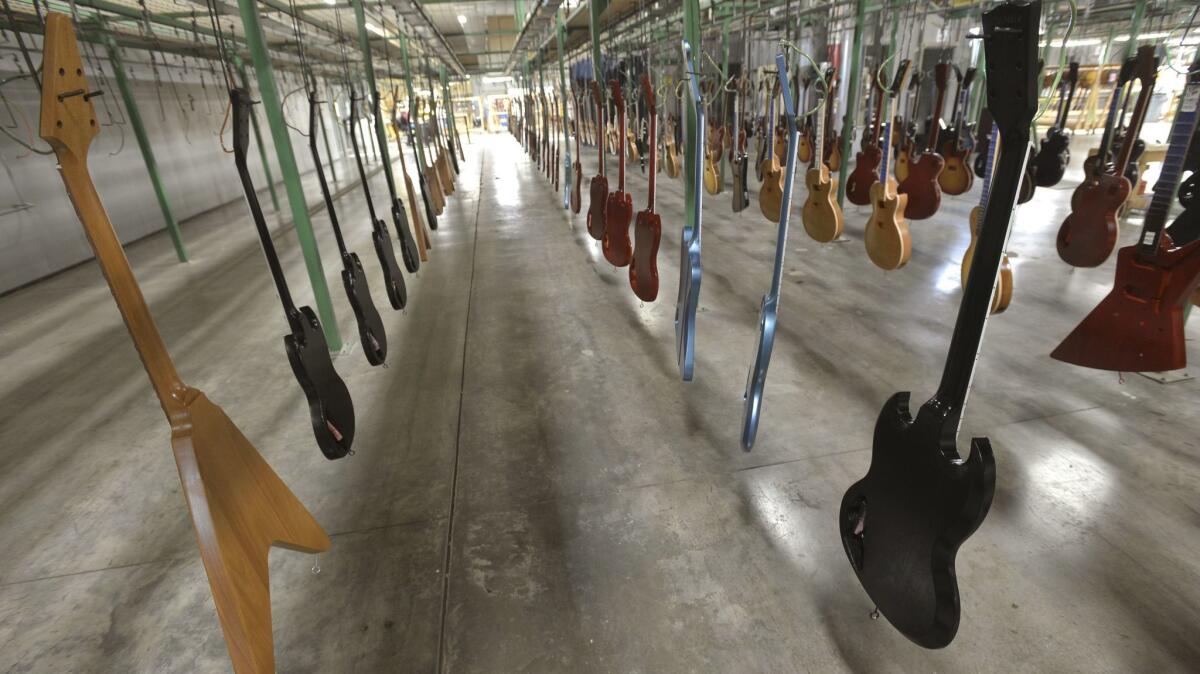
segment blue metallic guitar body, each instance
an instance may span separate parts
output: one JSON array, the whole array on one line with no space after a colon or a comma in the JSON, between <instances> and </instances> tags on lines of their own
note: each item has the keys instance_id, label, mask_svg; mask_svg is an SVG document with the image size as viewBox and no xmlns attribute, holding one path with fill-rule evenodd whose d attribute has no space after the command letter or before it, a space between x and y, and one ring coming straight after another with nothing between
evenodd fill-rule
<instances>
[{"instance_id":1,"label":"blue metallic guitar body","mask_svg":"<svg viewBox=\"0 0 1200 674\"><path fill-rule=\"evenodd\" d=\"M776 61L785 108L785 116L788 126L787 166L783 189L772 280L769 292L763 297L760 312L759 330L754 362L749 370L744 397L745 402L743 415L741 441L744 451L750 451L754 444L761 414L765 384L776 332L778 306L790 214L790 204L793 190L798 140L796 121L796 109L790 85L787 81L788 68L783 54L777 54Z\"/></svg>"},{"instance_id":2,"label":"blue metallic guitar body","mask_svg":"<svg viewBox=\"0 0 1200 674\"><path fill-rule=\"evenodd\" d=\"M695 354L695 326L701 283L701 187L703 180L702 150L705 140L705 116L698 84L698 72L695 68L690 45L684 40L682 47L695 109L697 122L693 130L695 146L692 169L693 177L691 183L694 215L695 221L683 228L681 235L681 253L679 286L675 318L677 359L682 379L689 382L693 377Z\"/></svg>"}]
</instances>

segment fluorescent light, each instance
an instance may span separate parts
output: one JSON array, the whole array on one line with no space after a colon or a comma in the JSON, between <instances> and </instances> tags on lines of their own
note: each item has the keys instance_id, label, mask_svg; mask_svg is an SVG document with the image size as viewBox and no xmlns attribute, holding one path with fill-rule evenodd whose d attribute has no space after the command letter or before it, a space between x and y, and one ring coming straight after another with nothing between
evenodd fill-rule
<instances>
[{"instance_id":1,"label":"fluorescent light","mask_svg":"<svg viewBox=\"0 0 1200 674\"><path fill-rule=\"evenodd\" d=\"M482 81L487 84L511 82L514 79L510 76L483 76Z\"/></svg>"},{"instance_id":2,"label":"fluorescent light","mask_svg":"<svg viewBox=\"0 0 1200 674\"><path fill-rule=\"evenodd\" d=\"M467 21L467 17L461 14L457 16L457 19L460 24L465 24Z\"/></svg>"},{"instance_id":3,"label":"fluorescent light","mask_svg":"<svg viewBox=\"0 0 1200 674\"><path fill-rule=\"evenodd\" d=\"M324 0L325 3L332 6L337 4L337 0Z\"/></svg>"},{"instance_id":4,"label":"fluorescent light","mask_svg":"<svg viewBox=\"0 0 1200 674\"><path fill-rule=\"evenodd\" d=\"M1155 40L1169 37L1170 33L1168 32L1154 32L1150 33L1140 34L1138 37L1139 40ZM1126 34L1117 36L1114 39L1115 42L1126 42L1130 40L1131 36Z\"/></svg>"},{"instance_id":5,"label":"fluorescent light","mask_svg":"<svg viewBox=\"0 0 1200 674\"><path fill-rule=\"evenodd\" d=\"M1085 38L1081 39L1072 39L1067 41L1065 47L1074 47L1097 46L1102 44L1103 40L1096 38ZM1061 40L1056 40L1049 45L1057 47L1061 46ZM1040 43L1040 47L1045 47L1048 43L1044 41Z\"/></svg>"},{"instance_id":6,"label":"fluorescent light","mask_svg":"<svg viewBox=\"0 0 1200 674\"><path fill-rule=\"evenodd\" d=\"M367 21L365 24L366 29L382 37L386 37L385 32L379 27L371 22Z\"/></svg>"}]
</instances>

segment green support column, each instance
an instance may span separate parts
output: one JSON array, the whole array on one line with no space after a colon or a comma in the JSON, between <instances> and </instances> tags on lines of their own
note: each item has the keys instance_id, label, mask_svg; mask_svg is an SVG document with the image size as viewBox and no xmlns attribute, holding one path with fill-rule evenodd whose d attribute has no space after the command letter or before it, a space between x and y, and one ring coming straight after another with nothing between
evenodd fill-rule
<instances>
[{"instance_id":1,"label":"green support column","mask_svg":"<svg viewBox=\"0 0 1200 674\"><path fill-rule=\"evenodd\" d=\"M282 112L282 107L256 5L255 0L238 0L247 46L251 55L260 85L259 92L274 142L297 235L305 261L317 310L330 351L340 350L342 343L319 252L308 213L306 200L295 159L288 128Z\"/></svg>"},{"instance_id":2,"label":"green support column","mask_svg":"<svg viewBox=\"0 0 1200 674\"><path fill-rule=\"evenodd\" d=\"M603 99L605 84L602 79L600 37L601 33L600 16L607 4L607 0L589 0L589 24L593 64L593 77L600 85Z\"/></svg>"},{"instance_id":3,"label":"green support column","mask_svg":"<svg viewBox=\"0 0 1200 674\"><path fill-rule=\"evenodd\" d=\"M696 183L694 172L691 168L695 165L697 153L701 150L695 144L693 131L698 123L694 104L684 105L687 133L685 137L684 180L685 227L690 228L696 219L694 196L701 186ZM698 59L702 59L700 37L700 13L699 0L683 0L684 37L691 47L698 76L702 66ZM684 77L690 77L690 73L684 72ZM686 71L686 62L683 67Z\"/></svg>"},{"instance_id":4,"label":"green support column","mask_svg":"<svg viewBox=\"0 0 1200 674\"><path fill-rule=\"evenodd\" d=\"M863 49L863 38L866 8L866 0L855 0L855 25L851 52L850 71L846 109L843 121L841 140L841 150L842 158L839 174L839 181L837 197L840 207L844 204L846 187L849 173L853 139L853 123L856 118L859 99Z\"/></svg>"},{"instance_id":5,"label":"green support column","mask_svg":"<svg viewBox=\"0 0 1200 674\"><path fill-rule=\"evenodd\" d=\"M1146 13L1149 0L1138 0L1135 6L1131 21L1129 37L1126 47L1125 59L1136 56L1137 44L1144 18Z\"/></svg>"},{"instance_id":6,"label":"green support column","mask_svg":"<svg viewBox=\"0 0 1200 674\"><path fill-rule=\"evenodd\" d=\"M362 0L351 0L356 20L359 44L364 57L364 65L368 87L372 96L376 93L377 87L369 38L366 27L365 12ZM394 179L388 146L388 141L381 113L374 115L374 124L379 148L379 153L389 186L394 185ZM400 222L395 225L407 227L407 223Z\"/></svg>"},{"instance_id":7,"label":"green support column","mask_svg":"<svg viewBox=\"0 0 1200 674\"><path fill-rule=\"evenodd\" d=\"M562 201L564 209L569 207L569 195L573 186L574 173L571 169L573 164L571 144L567 121L568 117L568 108L567 101L569 93L564 60L564 28L561 15L564 10L560 8L556 15L556 40L560 81L561 107L560 111L562 124L564 159L561 169L565 172L563 183L565 187L562 191Z\"/></svg>"},{"instance_id":8,"label":"green support column","mask_svg":"<svg viewBox=\"0 0 1200 674\"><path fill-rule=\"evenodd\" d=\"M722 25L722 58L720 88L717 94L720 98L722 119L717 120L716 128L724 126L725 119L726 105L728 98L723 88L729 77L729 31L731 19L726 18ZM719 156L716 161L718 168L718 178L721 184L724 185L726 164ZM735 142L731 138L730 143Z\"/></svg>"},{"instance_id":9,"label":"green support column","mask_svg":"<svg viewBox=\"0 0 1200 674\"><path fill-rule=\"evenodd\" d=\"M179 226L172 213L158 169L156 159L125 72L124 66L119 57L118 48L110 33L105 36L105 43L112 64L116 82L124 102L130 124L133 129L169 234L180 262L187 262L188 258Z\"/></svg>"},{"instance_id":10,"label":"green support column","mask_svg":"<svg viewBox=\"0 0 1200 674\"><path fill-rule=\"evenodd\" d=\"M456 151L457 141L457 132L456 123L454 119L453 104L446 71L444 64L439 64L439 74L443 92L443 98L445 106L447 118L447 141L451 148L452 153Z\"/></svg>"},{"instance_id":11,"label":"green support column","mask_svg":"<svg viewBox=\"0 0 1200 674\"><path fill-rule=\"evenodd\" d=\"M274 180L270 168L265 145L263 141L256 113L251 107L250 115L251 127L254 134L269 192L275 212L281 211ZM239 72L242 87L247 91L252 91L244 64L239 57L234 56L234 61Z\"/></svg>"},{"instance_id":12,"label":"green support column","mask_svg":"<svg viewBox=\"0 0 1200 674\"><path fill-rule=\"evenodd\" d=\"M415 91L412 83L413 77L413 72L411 68L408 47L407 36L402 32L399 37L400 41L402 59L405 71L404 79L407 91L409 104L409 122L410 126L418 123L414 113L416 98ZM423 173L426 169L424 154L424 147L421 133L417 133L414 128L412 136L416 144L416 162L419 170Z\"/></svg>"}]
</instances>

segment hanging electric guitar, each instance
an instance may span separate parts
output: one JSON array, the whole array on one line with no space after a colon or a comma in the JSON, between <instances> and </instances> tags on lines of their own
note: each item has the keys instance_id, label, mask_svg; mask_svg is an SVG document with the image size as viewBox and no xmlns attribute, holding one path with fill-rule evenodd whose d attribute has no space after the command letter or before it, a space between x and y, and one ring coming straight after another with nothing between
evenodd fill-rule
<instances>
[{"instance_id":1,"label":"hanging electric guitar","mask_svg":"<svg viewBox=\"0 0 1200 674\"><path fill-rule=\"evenodd\" d=\"M1106 261L1115 249L1118 236L1118 211L1128 198L1132 188L1128 179L1117 170L1111 173L1104 161L1096 162L1094 171L1076 188L1071 201L1071 213L1064 221L1057 235L1057 248L1060 258L1072 266L1081 267L1095 267ZM1131 67L1128 61L1122 69L1123 77L1130 70L1128 78L1121 78L1113 95L1114 101L1120 98L1119 92L1129 80L1135 78L1141 80L1142 88L1135 110L1132 129L1139 129L1151 96L1156 76L1157 60L1154 46L1144 46L1139 49ZM1115 166L1122 167L1127 164L1133 145L1126 142ZM1111 136L1107 128L1101 143L1099 157L1105 157ZM1109 107L1110 125L1116 107Z\"/></svg>"},{"instance_id":2,"label":"hanging electric guitar","mask_svg":"<svg viewBox=\"0 0 1200 674\"><path fill-rule=\"evenodd\" d=\"M88 148L100 129L90 97L103 93L92 90L85 76L71 19L63 14L47 11L44 27L40 135L51 146L58 161L59 173L171 429L170 441L197 542L234 669L240 672L270 672L275 670L267 556L272 545L314 554L328 550L331 543L325 532L220 407L181 380L98 194L88 170ZM318 344L296 343L305 350L325 347L323 337ZM98 382L96 396L111 394Z\"/></svg>"},{"instance_id":3,"label":"hanging electric guitar","mask_svg":"<svg viewBox=\"0 0 1200 674\"><path fill-rule=\"evenodd\" d=\"M353 405L347 388L334 368L321 325L315 313L308 307L298 307L294 304L251 178L247 162L250 109L251 103L248 92L242 89L230 90L232 116L235 163L272 277L275 283L291 333L284 337L285 348L293 371L307 399L313 430L321 451L330 459L341 458L349 452L353 441L355 426Z\"/></svg>"},{"instance_id":4,"label":"hanging electric guitar","mask_svg":"<svg viewBox=\"0 0 1200 674\"><path fill-rule=\"evenodd\" d=\"M842 501L839 520L843 544L854 571L880 613L905 636L925 648L943 648L953 640L960 622L960 604L954 561L960 545L979 527L988 512L995 486L995 464L990 444L985 437L973 438L969 454L964 460L957 451L957 437L982 339L1029 142L1029 127L1037 107L1039 86L1037 65L1041 1L1025 2L1006 2L983 13L982 28L987 70L987 101L1003 139L977 250L953 332L942 378L936 393L920 409L915 419L909 414L909 392L896 393L885 405L875 427L871 465L866 477L849 488Z\"/></svg>"},{"instance_id":5,"label":"hanging electric guitar","mask_svg":"<svg viewBox=\"0 0 1200 674\"><path fill-rule=\"evenodd\" d=\"M686 40L682 42L683 56L691 92L696 122L693 128L688 129L692 136L694 150L692 160L690 185L692 200L692 222L683 224L680 239L680 273L675 318L677 361L681 376L684 381L691 381L694 372L696 316L698 311L701 282L701 233L702 211L703 151L705 144L705 122L704 105L697 82L698 76L690 46Z\"/></svg>"},{"instance_id":6,"label":"hanging electric guitar","mask_svg":"<svg viewBox=\"0 0 1200 674\"><path fill-rule=\"evenodd\" d=\"M952 114L952 125L946 132L947 139L943 142L941 152L945 161L944 169L938 175L939 188L945 193L953 196L962 194L970 190L975 179L968 158L973 148L970 139L969 129L965 119L967 101L976 72L976 68L968 68L964 76L958 79L957 94Z\"/></svg>"},{"instance_id":7,"label":"hanging electric guitar","mask_svg":"<svg viewBox=\"0 0 1200 674\"><path fill-rule=\"evenodd\" d=\"M657 265L657 256L661 238L661 218L654 210L656 191L656 174L657 152L649 151L648 193L646 209L638 212L635 223L634 249L629 272L629 281L634 294L645 302L653 302L657 297L659 286L659 277ZM641 79L645 97L648 120L648 148L657 147L656 121L657 113L654 93L649 75L643 72Z\"/></svg>"},{"instance_id":8,"label":"hanging electric guitar","mask_svg":"<svg viewBox=\"0 0 1200 674\"><path fill-rule=\"evenodd\" d=\"M1200 93L1200 57L1192 66L1171 131L1170 142L1138 242L1119 251L1113 289L1050 355L1055 359L1085 367L1126 372L1168 371L1183 368L1187 364L1184 328L1184 310L1200 283L1200 240L1177 246L1163 230L1176 190L1189 144L1195 131Z\"/></svg>"},{"instance_id":9,"label":"hanging electric guitar","mask_svg":"<svg viewBox=\"0 0 1200 674\"><path fill-rule=\"evenodd\" d=\"M338 219L333 199L325 176L317 142L318 134L322 129L318 117L319 105L322 101L317 101L317 93L314 88L309 95L309 145L326 209L343 264L342 277L346 293L354 314L364 354L371 365L379 365L385 361L387 350L386 336L381 317L372 300L363 266L357 254L347 250Z\"/></svg>"},{"instance_id":10,"label":"hanging electric guitar","mask_svg":"<svg viewBox=\"0 0 1200 674\"><path fill-rule=\"evenodd\" d=\"M431 198L435 215L442 215L445 207L445 197L441 188L441 180L438 174L438 170L435 164L434 156L427 131L427 123L413 122L420 124L421 141L420 146L424 154L421 158L426 164L421 177L422 187ZM419 98L415 103L415 110L419 113L422 104ZM523 128L527 126L527 119L523 117L520 124ZM415 118L419 120L419 115Z\"/></svg>"},{"instance_id":11,"label":"hanging electric guitar","mask_svg":"<svg viewBox=\"0 0 1200 674\"><path fill-rule=\"evenodd\" d=\"M388 190L391 202L391 214L400 244L402 257L405 267L409 273L416 273L421 265L417 246L409 226L407 213L402 201L398 198L391 166L384 166L382 171ZM386 135L381 114L380 92L376 89L373 93L372 103L377 140L381 156L386 158Z\"/></svg>"},{"instance_id":12,"label":"hanging electric guitar","mask_svg":"<svg viewBox=\"0 0 1200 674\"><path fill-rule=\"evenodd\" d=\"M762 181L759 191L759 199L760 211L769 221L778 223L780 219L785 173L781 164L781 155L776 154L773 149L769 149L762 170ZM778 94L778 85L776 84L772 93L771 104L771 112L768 123L768 139L773 138L775 129L774 102Z\"/></svg>"},{"instance_id":13,"label":"hanging electric guitar","mask_svg":"<svg viewBox=\"0 0 1200 674\"><path fill-rule=\"evenodd\" d=\"M889 271L903 267L911 257L912 244L909 229L903 215L907 204L907 195L898 193L897 184L889 174L891 140L897 136L886 129L883 135L882 159L880 163L878 177L870 190L872 213L864 228L864 242L870 261L880 268ZM891 109L888 115L892 125L896 123L895 113L899 95L910 66L910 61L906 59L899 63L894 79L888 91Z\"/></svg>"},{"instance_id":14,"label":"hanging electric guitar","mask_svg":"<svg viewBox=\"0 0 1200 674\"><path fill-rule=\"evenodd\" d=\"M857 153L855 167L847 179L846 198L854 205L866 205L872 202L870 191L877 179L880 164L884 157L879 142L885 93L880 86L877 74L873 73L872 86L876 99L874 117L870 133L865 139L861 151Z\"/></svg>"},{"instance_id":15,"label":"hanging electric guitar","mask_svg":"<svg viewBox=\"0 0 1200 674\"><path fill-rule=\"evenodd\" d=\"M1046 136L1040 143L1040 148L1033 161L1036 168L1036 185L1044 187L1055 186L1063 177L1070 158L1070 136L1065 127L1078 80L1079 62L1072 61L1069 65L1068 75L1061 82L1059 92L1059 108L1054 125L1047 130Z\"/></svg>"},{"instance_id":16,"label":"hanging electric guitar","mask_svg":"<svg viewBox=\"0 0 1200 674\"><path fill-rule=\"evenodd\" d=\"M673 115L668 121L665 131L663 143L667 175L672 178L678 178L681 174L681 164L676 143L676 133L677 125Z\"/></svg>"},{"instance_id":17,"label":"hanging electric guitar","mask_svg":"<svg viewBox=\"0 0 1200 674\"><path fill-rule=\"evenodd\" d=\"M805 178L808 194L801 213L803 226L808 235L815 240L823 243L832 241L842 234L843 228L843 214L836 198L838 184L837 179L831 175L831 169L822 162L816 162L806 171ZM832 134L826 124L833 120L828 114L822 116L819 109L817 113L818 125L815 131L816 142L815 156L822 156L827 136ZM827 97L820 103L827 111L833 100ZM789 174L793 158L790 153L787 155ZM795 149L794 145L789 138L789 152ZM785 181L785 188L789 187L790 175ZM794 109L784 114L790 114L794 117L796 113ZM832 95L832 87L823 87ZM785 197L783 201L785 209L788 201ZM786 91L785 99L791 97ZM787 89L786 80L782 86ZM795 125L789 121L789 126Z\"/></svg>"},{"instance_id":18,"label":"hanging electric guitar","mask_svg":"<svg viewBox=\"0 0 1200 674\"><path fill-rule=\"evenodd\" d=\"M788 144L784 155L788 160L783 187L781 212L778 228L771 285L768 292L762 299L760 310L758 336L755 352L755 359L749 370L744 395L741 442L743 450L750 451L754 444L760 420L766 379L774 342L790 214L790 202L793 190L797 162L795 158L798 142L797 113L791 85L787 81L787 64L783 54L776 54L776 61L780 90L782 91L784 108L782 120L787 126ZM818 162L809 172L827 170L823 163ZM818 139L816 148L819 156L822 142Z\"/></svg>"},{"instance_id":19,"label":"hanging electric guitar","mask_svg":"<svg viewBox=\"0 0 1200 674\"><path fill-rule=\"evenodd\" d=\"M825 81L828 85L828 94L825 99L825 113L824 132L827 137L822 141L817 141L823 143L825 160L831 172L839 172L842 160L841 149L841 137L834 128L834 110L837 100L837 91L840 80L836 69L831 67L826 70Z\"/></svg>"},{"instance_id":20,"label":"hanging electric guitar","mask_svg":"<svg viewBox=\"0 0 1200 674\"><path fill-rule=\"evenodd\" d=\"M797 154L798 160L807 164L812 161L813 153L813 145L812 130L807 120L810 115L805 115L804 119L799 123L802 127L798 141ZM810 74L807 70L805 76L801 78L802 88L802 93L798 102L798 108L807 109L809 97L808 93L811 83L816 75L815 71Z\"/></svg>"},{"instance_id":21,"label":"hanging electric guitar","mask_svg":"<svg viewBox=\"0 0 1200 674\"><path fill-rule=\"evenodd\" d=\"M410 145L414 150L418 162L418 182L428 225L430 229L436 231L438 226L433 200L424 174L420 169L421 158L417 152L417 144L414 128L417 123L416 118L417 105L410 106L410 114L407 129L407 133ZM394 108L393 113L393 123L398 125ZM397 143L400 144L399 128L397 125ZM407 172L405 167L406 177Z\"/></svg>"},{"instance_id":22,"label":"hanging electric guitar","mask_svg":"<svg viewBox=\"0 0 1200 674\"><path fill-rule=\"evenodd\" d=\"M743 94L743 87L739 86L733 100L733 139L731 151L732 180L733 184L732 197L732 212L741 212L750 204L748 184L748 156L746 150L746 132L743 126L742 111L740 107Z\"/></svg>"},{"instance_id":23,"label":"hanging electric guitar","mask_svg":"<svg viewBox=\"0 0 1200 674\"><path fill-rule=\"evenodd\" d=\"M632 253L632 246L629 230L634 210L631 195L625 192L625 174L626 152L618 145L618 189L608 195L605 211L605 223L602 241L602 250L605 257L613 266L622 267L629 264ZM623 93L619 82L614 78L609 83L618 118L618 132L623 139L626 135L626 119Z\"/></svg>"},{"instance_id":24,"label":"hanging electric guitar","mask_svg":"<svg viewBox=\"0 0 1200 674\"><path fill-rule=\"evenodd\" d=\"M944 102L945 91L951 69L949 63L939 63L935 68L935 84L937 93L933 110L933 118L926 145L926 150L916 157L909 157L908 174L899 184L899 191L909 196L905 213L908 219L916 220L929 218L939 210L941 201L941 188L937 180L945 165L945 159L936 151L941 121L940 115Z\"/></svg>"},{"instance_id":25,"label":"hanging electric guitar","mask_svg":"<svg viewBox=\"0 0 1200 674\"><path fill-rule=\"evenodd\" d=\"M409 203L413 205L417 204L416 191L408 171L404 155L404 138L398 113L399 101L394 88L392 96L391 124L397 140L398 160L402 170L406 193ZM412 214L417 246L422 261L428 261L428 252L431 248L431 235L421 215L421 208L416 208Z\"/></svg>"},{"instance_id":26,"label":"hanging electric guitar","mask_svg":"<svg viewBox=\"0 0 1200 674\"><path fill-rule=\"evenodd\" d=\"M709 126L708 145L704 152L704 188L709 194L714 195L720 194L723 190L723 183L721 174L718 167L722 153L722 130L717 128L710 119ZM715 95L715 85L710 91L710 95Z\"/></svg>"},{"instance_id":27,"label":"hanging electric guitar","mask_svg":"<svg viewBox=\"0 0 1200 674\"><path fill-rule=\"evenodd\" d=\"M971 238L960 265L960 278L962 286L965 290L974 255L978 244L983 215L986 211L988 199L990 195L990 185L994 162L1000 140L997 130L993 127L988 144L988 152L983 180L980 203L974 207L969 215L970 234ZM1011 302L1013 287L1013 271L1006 253L1002 258L995 291L991 303L991 313L996 314L1005 311Z\"/></svg>"},{"instance_id":28,"label":"hanging electric guitar","mask_svg":"<svg viewBox=\"0 0 1200 674\"><path fill-rule=\"evenodd\" d=\"M569 201L572 213L577 214L581 211L581 185L582 181L581 150L580 138L581 134L580 120L583 103L580 92L576 91L574 97L575 107L574 128L575 142L575 160L573 164L573 176Z\"/></svg>"},{"instance_id":29,"label":"hanging electric guitar","mask_svg":"<svg viewBox=\"0 0 1200 674\"><path fill-rule=\"evenodd\" d=\"M445 146L440 137L440 125L437 110L436 100L431 96L429 101L430 111L430 122L432 129L431 133L433 145L436 149L434 164L443 196L452 196L455 190L451 168L446 155ZM531 143L531 147L537 148L536 137Z\"/></svg>"},{"instance_id":30,"label":"hanging electric guitar","mask_svg":"<svg viewBox=\"0 0 1200 674\"><path fill-rule=\"evenodd\" d=\"M384 276L386 293L393 308L397 310L403 309L407 303L407 292L403 275L397 262L389 233L383 220L377 217L370 191L369 184L355 131L358 127L358 100L352 88L351 92L350 117L351 143L372 226L372 239Z\"/></svg>"},{"instance_id":31,"label":"hanging electric guitar","mask_svg":"<svg viewBox=\"0 0 1200 674\"><path fill-rule=\"evenodd\" d=\"M587 217L587 231L592 238L599 241L604 239L606 220L606 210L609 193L609 187L607 178L605 174L605 156L604 141L597 143L599 153L598 174L591 179L590 186L590 202ZM598 128L604 129L604 105L600 85L593 79L590 84L597 111L597 118Z\"/></svg>"}]
</instances>

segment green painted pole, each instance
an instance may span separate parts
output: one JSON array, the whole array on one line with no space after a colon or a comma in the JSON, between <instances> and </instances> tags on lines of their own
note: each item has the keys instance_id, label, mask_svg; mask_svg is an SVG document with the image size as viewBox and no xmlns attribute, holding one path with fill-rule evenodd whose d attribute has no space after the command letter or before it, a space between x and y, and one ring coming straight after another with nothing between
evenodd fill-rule
<instances>
[{"instance_id":1,"label":"green painted pole","mask_svg":"<svg viewBox=\"0 0 1200 674\"><path fill-rule=\"evenodd\" d=\"M725 122L726 105L728 101L728 97L723 87L729 78L729 31L731 19L727 18L723 22L721 31L722 49L722 59L720 89L717 94L721 97L721 105L722 119L717 121L716 128L722 128ZM718 167L718 177L720 184L724 186L726 163L718 157L716 163ZM735 142L730 138L729 143Z\"/></svg>"},{"instance_id":2,"label":"green painted pole","mask_svg":"<svg viewBox=\"0 0 1200 674\"><path fill-rule=\"evenodd\" d=\"M1125 59L1135 57L1138 45L1137 44L1144 18L1146 13L1149 0L1138 0L1135 6L1131 21L1129 35L1129 39L1126 45Z\"/></svg>"},{"instance_id":3,"label":"green painted pole","mask_svg":"<svg viewBox=\"0 0 1200 674\"><path fill-rule=\"evenodd\" d=\"M276 212L280 212L280 206L274 180L271 172L265 145L262 136L259 123L255 111L251 108L250 115L251 127L254 134L273 207ZM242 86L247 91L252 91L244 64L240 58L234 58L238 68Z\"/></svg>"},{"instance_id":4,"label":"green painted pole","mask_svg":"<svg viewBox=\"0 0 1200 674\"><path fill-rule=\"evenodd\" d=\"M696 182L694 172L691 168L695 165L697 154L700 150L695 143L694 134L698 121L694 104L684 106L687 132L685 137L684 184L685 192L684 196L685 212L684 226L690 229L697 220L695 201L696 191L702 188ZM701 53L700 9L699 0L683 0L683 27L684 37L691 48L697 70L695 74L684 72L683 77L699 77L699 71L703 69L698 59L702 58ZM684 66L685 71L687 66L685 61Z\"/></svg>"},{"instance_id":5,"label":"green painted pole","mask_svg":"<svg viewBox=\"0 0 1200 674\"><path fill-rule=\"evenodd\" d=\"M866 0L855 0L855 25L851 52L850 73L846 110L843 119L841 142L841 152L842 158L839 174L839 181L837 197L840 208L844 203L850 167L849 157L851 156L854 131L854 121L857 117L857 109L860 98L861 65L863 52L863 38L866 8Z\"/></svg>"},{"instance_id":6,"label":"green painted pole","mask_svg":"<svg viewBox=\"0 0 1200 674\"><path fill-rule=\"evenodd\" d=\"M354 11L358 32L358 41L364 57L364 65L367 81L372 97L378 92L369 37L367 32L363 0L351 0ZM389 187L393 186L395 180L389 153L388 140L381 113L373 116L375 131L377 137L379 154ZM397 227L408 227L407 222L396 222Z\"/></svg>"},{"instance_id":7,"label":"green painted pole","mask_svg":"<svg viewBox=\"0 0 1200 674\"><path fill-rule=\"evenodd\" d=\"M255 0L238 0L245 38L255 67L261 99L272 135L297 235L305 261L316 305L330 351L340 350L342 343L318 248L307 209L307 202L295 160L288 128L282 112L282 107Z\"/></svg>"},{"instance_id":8,"label":"green painted pole","mask_svg":"<svg viewBox=\"0 0 1200 674\"><path fill-rule=\"evenodd\" d=\"M120 59L116 42L109 33L105 38L105 43L112 64L116 82L124 102L130 123L134 131L141 153L170 237L180 262L188 262L188 257L179 226L173 215L158 169L157 162L130 86L123 64Z\"/></svg>"},{"instance_id":9,"label":"green painted pole","mask_svg":"<svg viewBox=\"0 0 1200 674\"><path fill-rule=\"evenodd\" d=\"M556 40L559 71L561 102L560 118L562 123L563 147L563 158L562 169L564 173L563 183L565 187L562 191L562 201L564 209L569 208L569 195L572 190L574 175L571 169L573 164L571 144L567 121L568 117L568 93L564 51L565 32L562 19L562 12L565 10L561 9L556 14Z\"/></svg>"}]
</instances>

